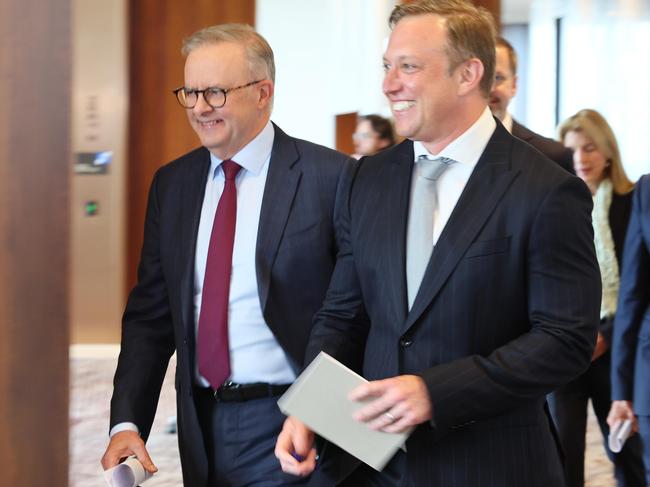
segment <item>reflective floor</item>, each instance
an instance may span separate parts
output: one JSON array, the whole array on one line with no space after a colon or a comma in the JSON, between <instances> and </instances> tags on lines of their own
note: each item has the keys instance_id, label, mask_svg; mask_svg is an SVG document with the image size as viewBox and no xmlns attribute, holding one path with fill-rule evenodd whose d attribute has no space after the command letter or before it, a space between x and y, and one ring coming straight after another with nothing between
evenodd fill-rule
<instances>
[{"instance_id":1,"label":"reflective floor","mask_svg":"<svg viewBox=\"0 0 650 487\"><path fill-rule=\"evenodd\" d=\"M71 349L70 450L70 487L90 487L106 485L103 479L102 469L99 462L107 443L109 405L112 387L112 379L116 363L117 347L104 347L82 346ZM176 435L165 433L167 419L175 414L175 408L173 380L174 358L172 360L161 395L157 414L148 443L148 450L159 471L154 478L146 482L146 487L177 487L182 485ZM603 451L601 436L593 417L590 417L587 438L586 487L615 487L611 466Z\"/></svg>"}]
</instances>

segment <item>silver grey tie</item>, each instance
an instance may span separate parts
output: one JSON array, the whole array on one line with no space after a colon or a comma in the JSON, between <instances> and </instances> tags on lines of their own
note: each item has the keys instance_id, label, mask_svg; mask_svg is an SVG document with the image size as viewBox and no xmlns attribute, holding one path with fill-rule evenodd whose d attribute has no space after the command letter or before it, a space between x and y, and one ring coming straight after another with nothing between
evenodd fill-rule
<instances>
[{"instance_id":1,"label":"silver grey tie","mask_svg":"<svg viewBox=\"0 0 650 487\"><path fill-rule=\"evenodd\" d=\"M422 154L415 165L413 177L407 232L406 265L408 308L411 309L433 250L434 220L434 214L437 204L437 193L436 182L445 170L456 161L448 158L440 157L431 160Z\"/></svg>"}]
</instances>

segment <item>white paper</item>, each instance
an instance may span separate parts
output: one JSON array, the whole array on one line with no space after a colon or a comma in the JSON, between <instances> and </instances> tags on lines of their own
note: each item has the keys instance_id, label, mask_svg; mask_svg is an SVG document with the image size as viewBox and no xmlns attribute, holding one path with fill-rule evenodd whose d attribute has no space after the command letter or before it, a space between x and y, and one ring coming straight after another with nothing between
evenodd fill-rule
<instances>
[{"instance_id":1,"label":"white paper","mask_svg":"<svg viewBox=\"0 0 650 487\"><path fill-rule=\"evenodd\" d=\"M619 453L622 449L626 440L627 440L630 435L632 431L632 421L628 419L622 422L617 422L610 430L608 441L610 450L615 453Z\"/></svg>"},{"instance_id":2,"label":"white paper","mask_svg":"<svg viewBox=\"0 0 650 487\"><path fill-rule=\"evenodd\" d=\"M366 424L354 420L352 414L365 404L351 401L347 398L350 391L360 384L368 381L322 351L303 372L279 400L277 405L284 414L295 416L322 437L330 441L375 469L380 471L404 443L410 434L410 430L405 433L387 433L370 429Z\"/></svg>"},{"instance_id":3,"label":"white paper","mask_svg":"<svg viewBox=\"0 0 650 487\"><path fill-rule=\"evenodd\" d=\"M154 475L145 470L143 466L136 457L130 457L122 463L105 471L104 474L106 480L109 486L114 487L137 487L137 486L153 476Z\"/></svg>"}]
</instances>

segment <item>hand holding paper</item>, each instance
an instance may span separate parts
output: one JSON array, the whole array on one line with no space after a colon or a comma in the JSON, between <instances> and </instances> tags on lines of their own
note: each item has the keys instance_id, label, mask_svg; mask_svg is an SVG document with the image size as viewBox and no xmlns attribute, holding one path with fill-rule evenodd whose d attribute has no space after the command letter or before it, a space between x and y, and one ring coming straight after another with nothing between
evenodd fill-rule
<instances>
[{"instance_id":1,"label":"hand holding paper","mask_svg":"<svg viewBox=\"0 0 650 487\"><path fill-rule=\"evenodd\" d=\"M129 459L120 465L121 460L134 455L136 458L131 459L138 463L139 468L144 470L148 476L147 478L151 477L157 470L150 458L143 440L137 432L126 430L117 433L112 436L108 446L101 460L101 464L106 472L113 471L118 471L118 477L123 480L123 475L127 475L122 468L117 468L128 463ZM128 485L128 483L114 484L108 484L117 486ZM137 470L134 462L127 465L133 465L132 470ZM106 474L107 482L109 478Z\"/></svg>"},{"instance_id":2,"label":"hand holding paper","mask_svg":"<svg viewBox=\"0 0 650 487\"><path fill-rule=\"evenodd\" d=\"M109 486L114 487L135 487L142 483L153 476L153 474L145 470L142 464L135 457L131 457L124 462L103 472Z\"/></svg>"},{"instance_id":3,"label":"hand holding paper","mask_svg":"<svg viewBox=\"0 0 650 487\"><path fill-rule=\"evenodd\" d=\"M611 451L615 453L619 453L622 449L625 442L632 433L632 420L628 419L621 422L617 422L610 430L608 441L609 447Z\"/></svg>"}]
</instances>

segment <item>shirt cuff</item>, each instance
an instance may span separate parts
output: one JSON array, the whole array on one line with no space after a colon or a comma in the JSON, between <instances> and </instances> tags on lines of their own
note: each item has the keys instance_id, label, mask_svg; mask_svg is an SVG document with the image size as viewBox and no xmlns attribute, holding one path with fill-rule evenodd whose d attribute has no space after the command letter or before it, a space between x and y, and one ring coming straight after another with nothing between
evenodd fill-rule
<instances>
[{"instance_id":1,"label":"shirt cuff","mask_svg":"<svg viewBox=\"0 0 650 487\"><path fill-rule=\"evenodd\" d=\"M139 434L139 428L134 423L128 422L117 423L109 432L109 437L112 438L116 434L123 431L133 431Z\"/></svg>"}]
</instances>

